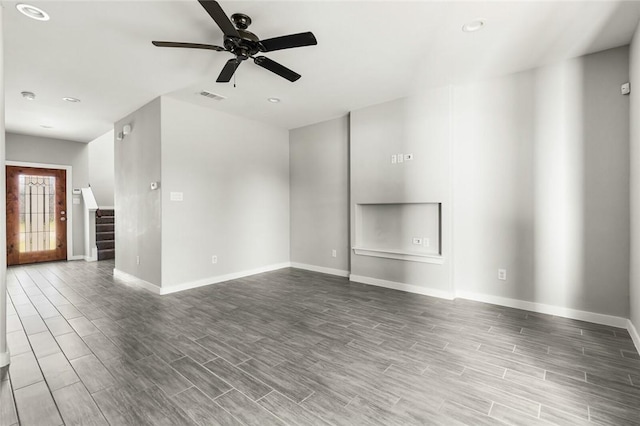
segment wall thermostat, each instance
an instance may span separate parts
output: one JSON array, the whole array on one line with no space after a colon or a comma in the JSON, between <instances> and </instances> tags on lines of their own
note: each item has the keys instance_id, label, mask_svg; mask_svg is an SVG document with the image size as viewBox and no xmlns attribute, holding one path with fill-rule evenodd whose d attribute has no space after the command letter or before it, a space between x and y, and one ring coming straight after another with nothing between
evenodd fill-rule
<instances>
[{"instance_id":1,"label":"wall thermostat","mask_svg":"<svg viewBox=\"0 0 640 426\"><path fill-rule=\"evenodd\" d=\"M628 82L621 85L621 94L624 95L629 95L630 93L630 83Z\"/></svg>"}]
</instances>

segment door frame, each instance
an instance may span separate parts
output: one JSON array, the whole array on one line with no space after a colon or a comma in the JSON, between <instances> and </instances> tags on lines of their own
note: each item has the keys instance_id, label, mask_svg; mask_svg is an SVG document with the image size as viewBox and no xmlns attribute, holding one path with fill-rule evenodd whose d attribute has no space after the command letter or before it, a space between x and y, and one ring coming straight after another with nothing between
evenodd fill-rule
<instances>
[{"instance_id":1,"label":"door frame","mask_svg":"<svg viewBox=\"0 0 640 426\"><path fill-rule=\"evenodd\" d=\"M18 161L10 161L5 161L5 166L29 167L38 168L64 170L66 171L66 196L67 236L67 261L74 260L73 252L73 217L72 210L73 206L72 181L72 166L42 163L38 163ZM83 258L83 256L78 256L78 258Z\"/></svg>"}]
</instances>

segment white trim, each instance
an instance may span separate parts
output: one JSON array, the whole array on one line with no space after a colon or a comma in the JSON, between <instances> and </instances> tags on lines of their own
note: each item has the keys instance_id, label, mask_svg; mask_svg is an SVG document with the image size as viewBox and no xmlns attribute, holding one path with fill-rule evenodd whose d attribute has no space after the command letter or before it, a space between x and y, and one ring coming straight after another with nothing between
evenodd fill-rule
<instances>
[{"instance_id":1,"label":"white trim","mask_svg":"<svg viewBox=\"0 0 640 426\"><path fill-rule=\"evenodd\" d=\"M241 278L262 273L290 267L291 266L290 262L285 262L283 263L269 265L255 269L211 277L183 283L176 284L166 287L162 287L159 294L164 295L200 287L219 283Z\"/></svg>"},{"instance_id":2,"label":"white trim","mask_svg":"<svg viewBox=\"0 0 640 426\"><path fill-rule=\"evenodd\" d=\"M69 261L84 260L85 258L85 256L83 255L75 255L71 256L68 256L67 260Z\"/></svg>"},{"instance_id":3,"label":"white trim","mask_svg":"<svg viewBox=\"0 0 640 426\"><path fill-rule=\"evenodd\" d=\"M640 336L630 320L622 317L596 313L563 307L484 294L461 291L454 293L443 290L362 276L354 275L349 275L350 281L356 282L434 297L450 300L459 298L508 307L584 321L620 328L627 328L640 354Z\"/></svg>"},{"instance_id":4,"label":"white trim","mask_svg":"<svg viewBox=\"0 0 640 426\"><path fill-rule=\"evenodd\" d=\"M330 268L301 263L291 262L290 267L300 269L316 272L344 277L349 277L349 271Z\"/></svg>"},{"instance_id":5,"label":"white trim","mask_svg":"<svg viewBox=\"0 0 640 426\"><path fill-rule=\"evenodd\" d=\"M115 206L98 206L98 209L111 210L115 210Z\"/></svg>"},{"instance_id":6,"label":"white trim","mask_svg":"<svg viewBox=\"0 0 640 426\"><path fill-rule=\"evenodd\" d=\"M127 273L114 268L113 273L113 278L122 281L124 284L142 288L151 292L155 294L161 294L161 288L154 284Z\"/></svg>"},{"instance_id":7,"label":"white trim","mask_svg":"<svg viewBox=\"0 0 640 426\"><path fill-rule=\"evenodd\" d=\"M397 251L357 247L352 247L353 251L358 255L367 256L387 258L392 259L426 263L439 264L444 264L444 257L439 255L415 253Z\"/></svg>"},{"instance_id":8,"label":"white trim","mask_svg":"<svg viewBox=\"0 0 640 426\"><path fill-rule=\"evenodd\" d=\"M94 256L83 256L83 259L88 262L93 262L98 260L97 257L97 250L95 249L91 250L94 252Z\"/></svg>"},{"instance_id":9,"label":"white trim","mask_svg":"<svg viewBox=\"0 0 640 426\"><path fill-rule=\"evenodd\" d=\"M626 329L628 324L628 319L621 317L584 311L565 307L502 297L477 293L462 291L456 292L456 297L476 301L514 308L525 310L567 318L579 320Z\"/></svg>"},{"instance_id":10,"label":"white trim","mask_svg":"<svg viewBox=\"0 0 640 426\"><path fill-rule=\"evenodd\" d=\"M0 353L0 367L4 367L10 364L10 352L8 348L7 347L7 351L5 352Z\"/></svg>"},{"instance_id":11,"label":"white trim","mask_svg":"<svg viewBox=\"0 0 640 426\"><path fill-rule=\"evenodd\" d=\"M91 211L95 211L98 207L93 193L90 187L83 187L82 189L81 187L81 192L83 199L86 210L87 209Z\"/></svg>"},{"instance_id":12,"label":"white trim","mask_svg":"<svg viewBox=\"0 0 640 426\"><path fill-rule=\"evenodd\" d=\"M635 345L637 351L640 353L640 336L637 330L631 320L627 320L627 327L626 327Z\"/></svg>"},{"instance_id":13,"label":"white trim","mask_svg":"<svg viewBox=\"0 0 640 426\"><path fill-rule=\"evenodd\" d=\"M67 234L67 260L77 260L73 254L73 207L72 166L68 165L64 165L41 163L37 163L18 161L13 161L7 160L4 165L8 166L41 168L64 170L66 171L66 199L67 203L66 210Z\"/></svg>"},{"instance_id":14,"label":"white trim","mask_svg":"<svg viewBox=\"0 0 640 426\"><path fill-rule=\"evenodd\" d=\"M420 286L384 280L368 277L349 274L349 280L351 281L382 287L413 293L434 297L450 300L454 300L454 293L443 290Z\"/></svg>"}]
</instances>

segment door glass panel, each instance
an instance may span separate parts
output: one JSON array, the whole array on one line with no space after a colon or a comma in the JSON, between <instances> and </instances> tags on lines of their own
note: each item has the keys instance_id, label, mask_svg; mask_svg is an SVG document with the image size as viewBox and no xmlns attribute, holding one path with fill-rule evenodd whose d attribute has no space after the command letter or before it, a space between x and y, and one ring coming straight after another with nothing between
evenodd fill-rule
<instances>
[{"instance_id":1,"label":"door glass panel","mask_svg":"<svg viewBox=\"0 0 640 426\"><path fill-rule=\"evenodd\" d=\"M21 253L40 251L55 250L56 244L55 201L55 176L41 176L19 175L19 220L20 228L19 249Z\"/></svg>"}]
</instances>

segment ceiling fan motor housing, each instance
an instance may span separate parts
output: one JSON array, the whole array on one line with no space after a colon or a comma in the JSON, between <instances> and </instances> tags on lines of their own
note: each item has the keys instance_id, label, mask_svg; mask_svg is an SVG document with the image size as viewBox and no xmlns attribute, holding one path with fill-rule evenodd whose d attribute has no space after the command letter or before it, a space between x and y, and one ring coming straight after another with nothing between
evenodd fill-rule
<instances>
[{"instance_id":1,"label":"ceiling fan motor housing","mask_svg":"<svg viewBox=\"0 0 640 426\"><path fill-rule=\"evenodd\" d=\"M231 19L236 27L240 37L228 36L224 36L224 47L237 56L239 60L245 60L254 55L260 51L260 40L255 34L247 30L247 28L252 22L250 17L241 13L236 13L231 16Z\"/></svg>"}]
</instances>

